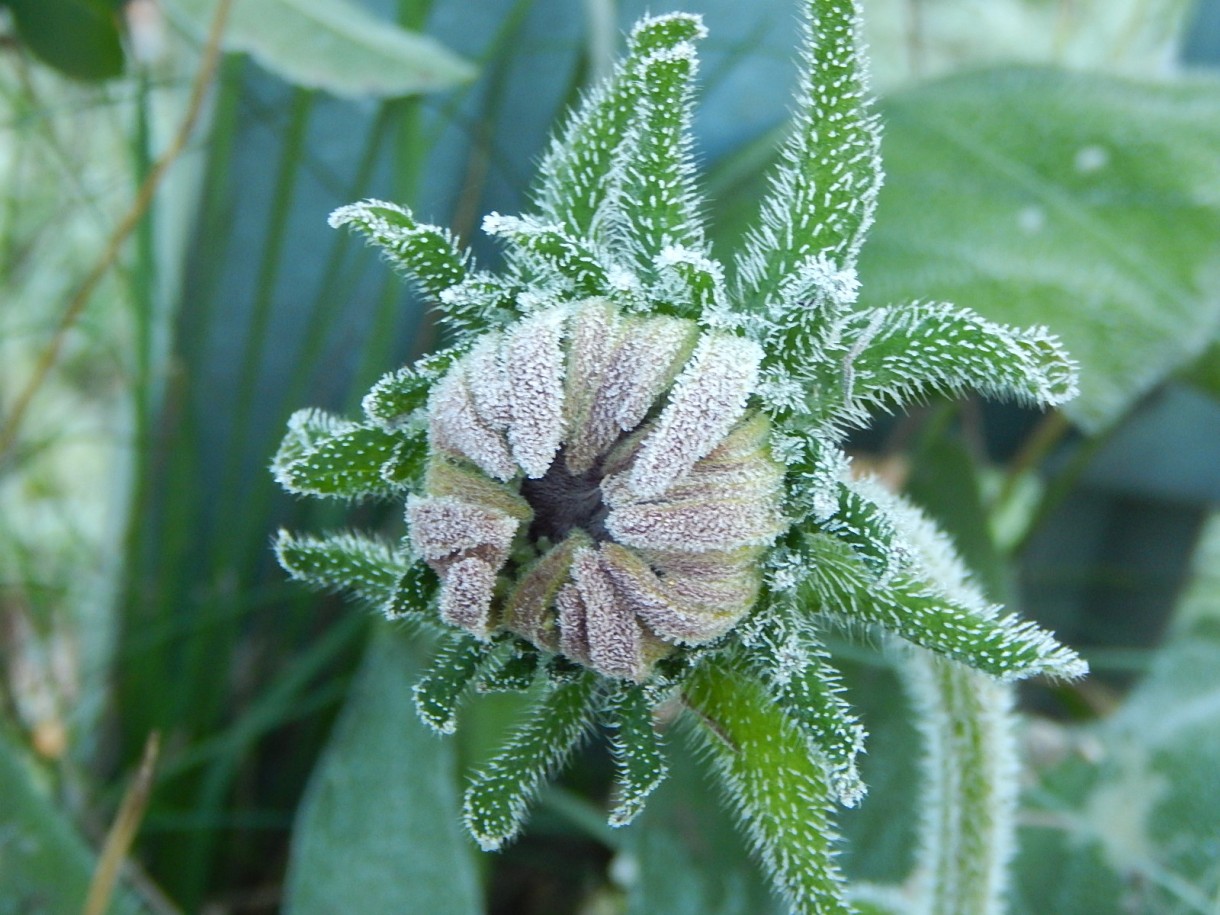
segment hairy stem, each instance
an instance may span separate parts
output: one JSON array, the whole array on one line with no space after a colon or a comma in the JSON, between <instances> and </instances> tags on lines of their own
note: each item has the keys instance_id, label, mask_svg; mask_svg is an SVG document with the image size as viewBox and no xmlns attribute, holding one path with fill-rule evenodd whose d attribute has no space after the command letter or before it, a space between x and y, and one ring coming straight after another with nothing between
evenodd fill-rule
<instances>
[{"instance_id":1,"label":"hairy stem","mask_svg":"<svg viewBox=\"0 0 1220 915\"><path fill-rule=\"evenodd\" d=\"M903 671L925 744L922 798L924 807L917 867L922 911L935 915L985 915L1002 912L1009 860L1014 850L1015 808L1018 764L1013 727L1013 687L921 649L908 652Z\"/></svg>"}]
</instances>

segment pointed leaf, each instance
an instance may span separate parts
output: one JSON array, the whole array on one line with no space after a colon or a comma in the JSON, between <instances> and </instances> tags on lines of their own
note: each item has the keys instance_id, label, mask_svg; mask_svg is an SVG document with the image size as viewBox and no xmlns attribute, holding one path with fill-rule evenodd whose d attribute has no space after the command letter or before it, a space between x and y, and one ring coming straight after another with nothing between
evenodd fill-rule
<instances>
[{"instance_id":1,"label":"pointed leaf","mask_svg":"<svg viewBox=\"0 0 1220 915\"><path fill-rule=\"evenodd\" d=\"M790 608L775 607L759 622L757 634L743 652L746 663L769 690L776 705L787 713L803 730L815 751L825 759L834 797L846 806L855 806L866 790L857 768L857 756L863 751L865 731L844 699L841 676L829 662L829 654L808 621L793 618Z\"/></svg>"},{"instance_id":2,"label":"pointed leaf","mask_svg":"<svg viewBox=\"0 0 1220 915\"><path fill-rule=\"evenodd\" d=\"M571 289L571 294L577 297L604 295L610 291L606 268L601 262L598 255L580 240L569 235L560 224L545 222L529 217L510 217L491 212L483 221L483 231L492 236L506 239L513 247L514 259L526 265L535 265Z\"/></svg>"},{"instance_id":3,"label":"pointed leaf","mask_svg":"<svg viewBox=\"0 0 1220 915\"><path fill-rule=\"evenodd\" d=\"M565 762L587 730L590 713L590 703L598 682L592 674L585 672L572 681L551 687L531 710L529 719L517 728L507 744L487 766L475 775L465 794L465 822L470 833L483 850L496 850L516 836L522 825L530 804L543 784Z\"/></svg>"},{"instance_id":4,"label":"pointed leaf","mask_svg":"<svg viewBox=\"0 0 1220 915\"><path fill-rule=\"evenodd\" d=\"M469 253L458 248L452 235L447 229L418 222L408 208L372 198L336 209L329 217L329 223L334 228L349 226L362 232L370 243L380 246L388 260L417 284L425 295L434 300L439 300L442 292L465 279L468 273Z\"/></svg>"},{"instance_id":5,"label":"pointed leaf","mask_svg":"<svg viewBox=\"0 0 1220 915\"><path fill-rule=\"evenodd\" d=\"M709 662L693 675L685 689L686 702L701 718L705 727L696 732L721 782L727 802L739 816L756 854L760 857L778 895L782 896L797 915L827 915L852 911L845 898L843 878L834 861L835 834L829 819L830 790L822 764L809 755L806 741L762 687L743 673L722 662Z\"/></svg>"},{"instance_id":6,"label":"pointed leaf","mask_svg":"<svg viewBox=\"0 0 1220 915\"><path fill-rule=\"evenodd\" d=\"M385 542L352 532L341 532L322 537L296 535L282 529L278 534L274 546L280 564L293 578L321 589L349 592L372 604L381 605L389 602L409 564L407 559Z\"/></svg>"},{"instance_id":7,"label":"pointed leaf","mask_svg":"<svg viewBox=\"0 0 1220 915\"><path fill-rule=\"evenodd\" d=\"M427 672L413 687L415 707L420 719L429 727L441 734L451 734L455 732L457 710L464 695L494 651L494 645L480 641L464 633L452 633L443 640Z\"/></svg>"},{"instance_id":8,"label":"pointed leaf","mask_svg":"<svg viewBox=\"0 0 1220 915\"><path fill-rule=\"evenodd\" d=\"M706 33L698 16L676 13L642 20L632 31L628 55L605 84L587 94L563 131L556 135L539 169L542 182L535 196L543 215L562 224L575 236L591 236L594 217L607 191L607 179L614 155L622 152L628 123L635 110L641 86L638 80L630 78L643 58L651 53L702 37Z\"/></svg>"},{"instance_id":9,"label":"pointed leaf","mask_svg":"<svg viewBox=\"0 0 1220 915\"><path fill-rule=\"evenodd\" d=\"M832 366L819 389L842 391L842 399L831 396L817 408L840 427L866 424L872 412L921 401L934 393L958 396L971 390L996 399L1012 399L1029 406L1059 406L1077 394L1077 367L1056 337L1043 327L1017 329L998 325L967 309L941 304L918 303L864 311L853 317L843 336L841 362Z\"/></svg>"},{"instance_id":10,"label":"pointed leaf","mask_svg":"<svg viewBox=\"0 0 1220 915\"><path fill-rule=\"evenodd\" d=\"M878 121L869 111L865 84L866 64L859 45L860 5L852 0L807 0L802 66L797 91L797 107L789 135L760 212L759 223L749 235L738 261L742 299L750 306L772 302L781 285L815 268L801 288L790 289L783 306L802 309L809 298L829 293L831 288L817 282L821 275L852 269L866 230L871 224L881 180Z\"/></svg>"},{"instance_id":11,"label":"pointed leaf","mask_svg":"<svg viewBox=\"0 0 1220 915\"><path fill-rule=\"evenodd\" d=\"M286 886L288 915L309 915L357 911L393 912L414 915L473 915L484 911L474 857L460 831L453 742L439 740L422 726L410 709L410 680L419 666L413 651L401 635L382 627L372 645L341 717L308 786L294 827Z\"/></svg>"},{"instance_id":12,"label":"pointed leaf","mask_svg":"<svg viewBox=\"0 0 1220 915\"><path fill-rule=\"evenodd\" d=\"M653 702L645 689L633 686L623 686L606 712L607 724L611 730L610 743L616 770L614 804L609 817L609 825L618 827L631 823L643 809L647 799L667 776L668 768L655 727Z\"/></svg>"},{"instance_id":13,"label":"pointed leaf","mask_svg":"<svg viewBox=\"0 0 1220 915\"><path fill-rule=\"evenodd\" d=\"M420 472L426 453L426 445L422 433L410 438L378 428L349 424L333 427L327 434L314 429L304 434L294 428L295 416L290 423L290 432L273 463L276 479L288 492L349 499L385 495L397 492Z\"/></svg>"},{"instance_id":14,"label":"pointed leaf","mask_svg":"<svg viewBox=\"0 0 1220 915\"><path fill-rule=\"evenodd\" d=\"M637 70L626 77L640 82L637 110L629 124L629 136L619 149L609 179L612 188L597 215L597 220L629 246L638 268L650 272L657 257L666 249L678 246L700 252L704 247L700 201L695 189L690 131L693 85L698 66L694 46L686 41L673 47L657 50L639 62Z\"/></svg>"},{"instance_id":15,"label":"pointed leaf","mask_svg":"<svg viewBox=\"0 0 1220 915\"><path fill-rule=\"evenodd\" d=\"M1026 621L999 615L995 606L965 604L948 596L936 585L904 573L885 581L876 579L846 544L827 534L811 534L804 539L805 565L810 573L798 591L800 600L811 610L839 615L848 621L876 624L910 641L999 678L1009 680L1041 675L1071 679L1084 675L1088 666L1071 650L1057 642L1051 634Z\"/></svg>"}]
</instances>

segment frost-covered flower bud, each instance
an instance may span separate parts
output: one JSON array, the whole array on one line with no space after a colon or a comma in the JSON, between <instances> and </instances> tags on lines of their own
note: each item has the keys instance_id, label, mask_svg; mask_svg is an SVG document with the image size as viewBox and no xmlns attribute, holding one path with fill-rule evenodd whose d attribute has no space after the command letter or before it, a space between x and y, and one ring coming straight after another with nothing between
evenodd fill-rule
<instances>
[{"instance_id":1,"label":"frost-covered flower bud","mask_svg":"<svg viewBox=\"0 0 1220 915\"><path fill-rule=\"evenodd\" d=\"M703 645L730 630L753 606L761 587L760 555L787 526L780 509L784 468L769 455L769 420L749 407L762 354L757 344L729 334L701 331L695 322L677 318L623 314L605 300L594 299L536 312L504 331L488 333L436 384L428 404L430 459L422 494L409 500L407 514L412 545L441 578L440 612L445 621L485 639L502 629L608 676L642 682L675 645Z\"/></svg>"}]
</instances>

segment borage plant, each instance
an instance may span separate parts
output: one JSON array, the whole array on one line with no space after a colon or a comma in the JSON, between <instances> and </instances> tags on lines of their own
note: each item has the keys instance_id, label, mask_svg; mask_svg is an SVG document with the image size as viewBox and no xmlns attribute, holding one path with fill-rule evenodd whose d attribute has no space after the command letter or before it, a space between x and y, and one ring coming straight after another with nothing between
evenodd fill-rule
<instances>
[{"instance_id":1,"label":"borage plant","mask_svg":"<svg viewBox=\"0 0 1220 915\"><path fill-rule=\"evenodd\" d=\"M294 578L354 593L395 618L440 630L440 652L414 691L420 717L440 734L453 733L459 702L471 690L529 692L534 709L465 791L465 822L480 847L495 850L518 834L533 796L596 724L606 729L617 769L611 824L630 823L667 772L655 710L677 701L779 894L798 912L849 911L852 898L835 864L831 806L855 804L865 792L855 764L866 734L849 707L822 637L828 626L898 642L927 746L921 852L903 908L982 913L997 906L1002 892L1015 779L1007 682L1037 674L1073 679L1087 668L1072 651L984 600L946 540L917 510L870 479L854 479L842 439L875 408L892 409L934 394L976 391L1040 405L1058 405L1075 392L1075 366L1047 330L1001 327L964 308L926 301L870 310L857 307L855 265L881 185L878 122L869 109L856 3L809 2L795 116L755 228L728 264L712 258L691 159L690 121L701 20L685 13L646 18L630 34L628 54L605 83L585 97L543 160L532 216L488 215L482 228L505 243L505 267L498 275L478 269L449 234L393 204L370 200L339 209L330 221L360 230L437 305L450 347L378 381L354 422L309 409L295 414L273 467L291 492L338 498L405 497L406 537L395 543L347 532L320 537L280 533L277 555Z\"/></svg>"}]
</instances>

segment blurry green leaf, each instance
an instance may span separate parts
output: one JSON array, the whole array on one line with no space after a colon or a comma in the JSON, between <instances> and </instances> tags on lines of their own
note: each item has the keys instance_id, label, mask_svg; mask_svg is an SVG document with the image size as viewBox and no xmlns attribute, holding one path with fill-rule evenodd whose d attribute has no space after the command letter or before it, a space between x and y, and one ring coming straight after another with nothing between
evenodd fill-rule
<instances>
[{"instance_id":1,"label":"blurry green leaf","mask_svg":"<svg viewBox=\"0 0 1220 915\"><path fill-rule=\"evenodd\" d=\"M870 304L912 298L941 298L974 308L995 321L1020 325L1046 323L1081 364L1081 397L1064 407L1070 417L1090 431L1108 426L1147 391L1198 354L1214 336L1220 314L1220 156L1220 83L1205 80L1156 85L1053 71L1005 70L951 79L895 96L884 104L886 182L879 205L877 225L861 260L862 292Z\"/></svg>"},{"instance_id":2,"label":"blurry green leaf","mask_svg":"<svg viewBox=\"0 0 1220 915\"><path fill-rule=\"evenodd\" d=\"M1220 341L1213 341L1206 351L1187 371L1184 376L1185 380L1208 394L1215 399L1220 400Z\"/></svg>"},{"instance_id":3,"label":"blurry green leaf","mask_svg":"<svg viewBox=\"0 0 1220 915\"><path fill-rule=\"evenodd\" d=\"M225 48L249 52L258 62L287 81L303 87L321 89L343 97L396 97L440 90L473 78L474 68L434 40L375 17L353 2L338 0L239 0L233 6L226 29ZM172 6L182 12L200 33L208 27L216 5L215 0L171 0Z\"/></svg>"},{"instance_id":4,"label":"blurry green leaf","mask_svg":"<svg viewBox=\"0 0 1220 915\"><path fill-rule=\"evenodd\" d=\"M99 0L3 0L11 9L20 38L40 59L69 76L84 80L101 80L118 76L123 72L124 56L119 27L119 17L113 5Z\"/></svg>"},{"instance_id":5,"label":"blurry green leaf","mask_svg":"<svg viewBox=\"0 0 1220 915\"><path fill-rule=\"evenodd\" d=\"M38 915L80 911L84 903L95 863L94 855L69 820L55 805L48 793L36 783L35 772L6 731L0 726L0 829L0 912L27 913ZM108 910L113 913L137 912L139 908L124 894Z\"/></svg>"},{"instance_id":6,"label":"blurry green leaf","mask_svg":"<svg viewBox=\"0 0 1220 915\"><path fill-rule=\"evenodd\" d=\"M1042 753L1058 753L1063 760L1044 767L1037 790L1029 793L1015 895L1016 912L1108 913L1118 911L1170 913L1214 913L1220 896L1220 797L1215 776L1220 770L1220 557L1220 521L1213 519L1195 559L1196 579L1180 609L1171 635L1146 677L1117 712L1098 726L1057 733L1057 741L1042 740Z\"/></svg>"},{"instance_id":7,"label":"blurry green leaf","mask_svg":"<svg viewBox=\"0 0 1220 915\"><path fill-rule=\"evenodd\" d=\"M287 881L288 913L392 912L404 915L477 915L483 911L474 869L473 849L461 830L452 744L433 735L420 722L412 706L411 680L418 666L406 639L384 628L370 647L363 670L328 748L313 775L295 826Z\"/></svg>"}]
</instances>

